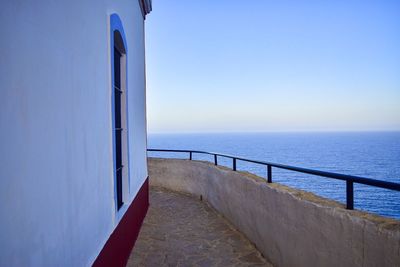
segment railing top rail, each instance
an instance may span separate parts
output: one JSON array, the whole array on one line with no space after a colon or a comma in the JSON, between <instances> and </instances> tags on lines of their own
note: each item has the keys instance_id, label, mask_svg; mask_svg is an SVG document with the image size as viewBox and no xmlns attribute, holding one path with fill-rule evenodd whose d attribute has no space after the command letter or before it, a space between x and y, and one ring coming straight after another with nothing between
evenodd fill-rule
<instances>
[{"instance_id":1,"label":"railing top rail","mask_svg":"<svg viewBox=\"0 0 400 267\"><path fill-rule=\"evenodd\" d=\"M187 153L191 153L212 155L239 160L252 163L264 165L282 169L324 177L367 185L391 190L400 191L400 183L397 183L356 176L324 171L304 168L281 164L264 161L248 159L231 155L211 152L195 150L164 149L147 149L147 151L152 152L166 152Z\"/></svg>"}]
</instances>

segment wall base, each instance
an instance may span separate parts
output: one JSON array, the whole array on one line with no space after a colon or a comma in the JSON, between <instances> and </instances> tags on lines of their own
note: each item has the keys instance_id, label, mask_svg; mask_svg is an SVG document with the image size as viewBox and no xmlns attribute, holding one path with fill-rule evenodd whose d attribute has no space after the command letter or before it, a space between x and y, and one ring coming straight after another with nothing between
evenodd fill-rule
<instances>
[{"instance_id":1,"label":"wall base","mask_svg":"<svg viewBox=\"0 0 400 267\"><path fill-rule=\"evenodd\" d=\"M149 178L147 178L140 189L137 195L113 232L93 264L96 267L105 267L114 266L112 267L126 266L128 258L137 238L143 221L147 212L149 204Z\"/></svg>"}]
</instances>

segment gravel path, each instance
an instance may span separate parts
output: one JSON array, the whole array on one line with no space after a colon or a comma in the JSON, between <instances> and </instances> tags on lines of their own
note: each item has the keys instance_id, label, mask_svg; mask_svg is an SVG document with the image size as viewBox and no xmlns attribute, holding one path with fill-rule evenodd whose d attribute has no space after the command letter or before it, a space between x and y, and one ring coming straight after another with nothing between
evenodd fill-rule
<instances>
[{"instance_id":1,"label":"gravel path","mask_svg":"<svg viewBox=\"0 0 400 267\"><path fill-rule=\"evenodd\" d=\"M150 207L142 227L137 241L126 266L223 266L271 266L245 236L236 230L221 216L204 202L190 196L158 188L151 188L150 195Z\"/></svg>"}]
</instances>

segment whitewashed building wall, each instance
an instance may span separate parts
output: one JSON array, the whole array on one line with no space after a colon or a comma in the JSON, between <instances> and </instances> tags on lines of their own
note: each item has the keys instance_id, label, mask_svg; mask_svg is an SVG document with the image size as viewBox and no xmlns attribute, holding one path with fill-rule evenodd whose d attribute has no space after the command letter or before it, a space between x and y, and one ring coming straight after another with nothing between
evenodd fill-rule
<instances>
[{"instance_id":1,"label":"whitewashed building wall","mask_svg":"<svg viewBox=\"0 0 400 267\"><path fill-rule=\"evenodd\" d=\"M128 206L147 177L146 154L146 133L144 21L138 0L75 0L69 1L33 0L1 1L0 16L0 80L1 86L0 109L0 266L88 266L92 264ZM129 154L130 183L128 200L118 212L115 207L112 138L111 66L110 57L110 15L114 13L118 14L123 24L128 48L128 74Z\"/></svg>"}]
</instances>

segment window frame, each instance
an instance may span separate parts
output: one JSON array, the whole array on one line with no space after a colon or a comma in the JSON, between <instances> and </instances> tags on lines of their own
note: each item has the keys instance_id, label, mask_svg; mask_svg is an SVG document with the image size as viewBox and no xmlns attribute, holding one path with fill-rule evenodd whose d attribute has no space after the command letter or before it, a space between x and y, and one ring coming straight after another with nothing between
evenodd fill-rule
<instances>
[{"instance_id":1,"label":"window frame","mask_svg":"<svg viewBox=\"0 0 400 267\"><path fill-rule=\"evenodd\" d=\"M125 35L121 20L117 14L112 14L110 17L110 55L111 77L111 117L112 123L111 127L112 135L112 156L113 162L112 166L113 171L114 203L116 213L120 212L128 201L130 192L129 155L129 140L128 97L128 80L127 76L128 70L128 66L127 62L128 54L127 44ZM118 89L116 83L117 79L115 69L115 49L120 53L119 71L120 83ZM120 123L119 127L116 127L117 112L116 108L116 90L120 94L119 111ZM117 155L118 151L117 142L117 131L121 132L120 133L119 143L120 161L121 166L117 166Z\"/></svg>"}]
</instances>

